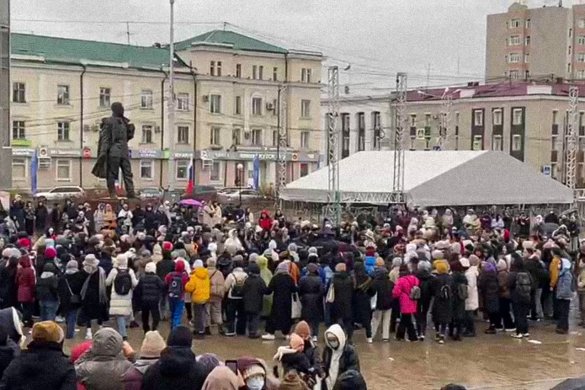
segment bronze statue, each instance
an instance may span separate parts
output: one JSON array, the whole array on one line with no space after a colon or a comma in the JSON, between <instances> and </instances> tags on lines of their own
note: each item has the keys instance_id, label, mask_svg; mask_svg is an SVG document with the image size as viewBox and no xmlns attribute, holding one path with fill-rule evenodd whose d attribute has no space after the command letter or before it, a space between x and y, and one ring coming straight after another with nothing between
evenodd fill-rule
<instances>
[{"instance_id":1,"label":"bronze statue","mask_svg":"<svg viewBox=\"0 0 585 390\"><path fill-rule=\"evenodd\" d=\"M111 106L112 116L102 120L98 145L98 157L93 169L92 173L97 177L106 179L108 191L111 198L116 198L115 183L118 177L119 170L121 169L126 192L128 198L135 198L133 178L129 156L128 142L134 137L135 127L128 118L124 117L124 108L122 104L118 102L114 102Z\"/></svg>"}]
</instances>

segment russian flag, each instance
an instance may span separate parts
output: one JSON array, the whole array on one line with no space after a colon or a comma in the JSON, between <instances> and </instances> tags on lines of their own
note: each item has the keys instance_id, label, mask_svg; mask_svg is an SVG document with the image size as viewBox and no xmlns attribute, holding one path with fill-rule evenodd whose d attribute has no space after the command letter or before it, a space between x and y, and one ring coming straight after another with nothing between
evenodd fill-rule
<instances>
[{"instance_id":1,"label":"russian flag","mask_svg":"<svg viewBox=\"0 0 585 390\"><path fill-rule=\"evenodd\" d=\"M194 170L193 157L191 157L190 163L188 167L188 181L187 185L186 190L185 189L186 194L190 195L193 193L194 185Z\"/></svg>"}]
</instances>

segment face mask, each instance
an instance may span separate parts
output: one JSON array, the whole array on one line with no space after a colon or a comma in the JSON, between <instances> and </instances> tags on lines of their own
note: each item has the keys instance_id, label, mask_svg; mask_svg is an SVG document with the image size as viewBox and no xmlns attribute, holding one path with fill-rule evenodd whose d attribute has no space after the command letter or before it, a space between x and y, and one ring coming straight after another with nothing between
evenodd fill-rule
<instances>
[{"instance_id":1,"label":"face mask","mask_svg":"<svg viewBox=\"0 0 585 390\"><path fill-rule=\"evenodd\" d=\"M328 339L328 345L333 349L337 349L339 346L339 341L336 339Z\"/></svg>"},{"instance_id":2,"label":"face mask","mask_svg":"<svg viewBox=\"0 0 585 390\"><path fill-rule=\"evenodd\" d=\"M260 376L255 376L246 380L246 386L247 386L249 390L261 390L264 386L264 380L265 379Z\"/></svg>"}]
</instances>

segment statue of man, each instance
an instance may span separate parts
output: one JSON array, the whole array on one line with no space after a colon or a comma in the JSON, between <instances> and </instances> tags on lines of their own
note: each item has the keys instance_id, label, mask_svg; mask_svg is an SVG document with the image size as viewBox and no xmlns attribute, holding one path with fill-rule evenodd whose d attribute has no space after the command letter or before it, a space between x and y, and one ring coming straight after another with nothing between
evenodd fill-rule
<instances>
[{"instance_id":1,"label":"statue of man","mask_svg":"<svg viewBox=\"0 0 585 390\"><path fill-rule=\"evenodd\" d=\"M116 198L115 183L118 177L119 170L121 169L124 183L128 198L135 198L133 178L129 156L128 142L134 137L135 127L128 118L124 117L124 106L119 102L114 102L111 106L112 116L102 120L98 146L98 158L92 172L95 176L106 179L108 191L111 198Z\"/></svg>"}]
</instances>

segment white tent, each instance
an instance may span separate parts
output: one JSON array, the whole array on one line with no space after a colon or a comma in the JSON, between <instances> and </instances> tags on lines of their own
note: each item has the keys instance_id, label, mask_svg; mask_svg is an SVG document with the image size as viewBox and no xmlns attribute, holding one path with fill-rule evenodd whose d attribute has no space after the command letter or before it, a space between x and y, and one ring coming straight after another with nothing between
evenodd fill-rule
<instances>
[{"instance_id":1,"label":"white tent","mask_svg":"<svg viewBox=\"0 0 585 390\"><path fill-rule=\"evenodd\" d=\"M407 203L416 206L512 205L519 204L570 204L573 200L573 193L569 188L549 177L545 176L528 165L502 152L483 151L405 151L404 191ZM390 203L393 183L394 151L373 151L356 153L339 162L339 186L342 203L365 203L383 205ZM328 168L325 167L287 185L281 192L281 199L288 201L301 201L323 203L328 202Z\"/></svg>"}]
</instances>

